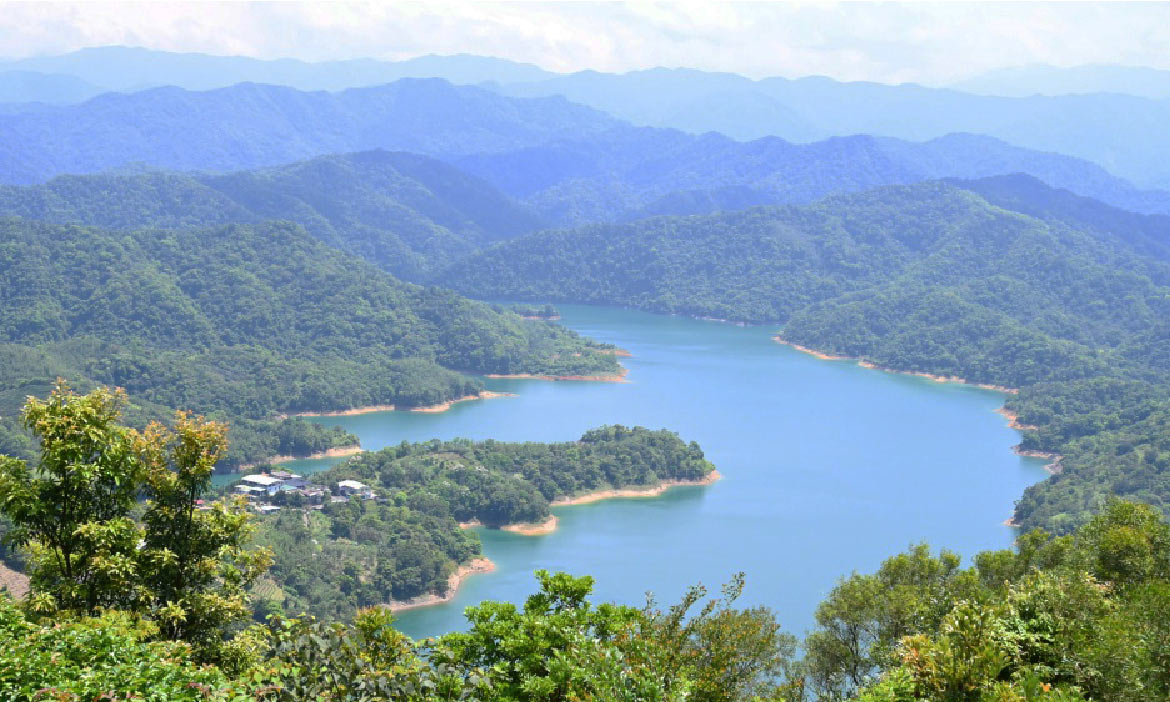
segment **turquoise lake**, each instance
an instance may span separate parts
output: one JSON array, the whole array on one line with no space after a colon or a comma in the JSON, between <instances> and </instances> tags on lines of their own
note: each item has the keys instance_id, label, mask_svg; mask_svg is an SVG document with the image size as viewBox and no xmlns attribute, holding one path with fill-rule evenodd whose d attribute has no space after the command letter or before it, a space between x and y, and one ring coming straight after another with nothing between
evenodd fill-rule
<instances>
[{"instance_id":1,"label":"turquoise lake","mask_svg":"<svg viewBox=\"0 0 1170 702\"><path fill-rule=\"evenodd\" d=\"M841 576L875 569L883 559L921 541L969 556L978 550L1009 547L1015 532L1002 524L1026 486L1045 477L1041 460L1018 457L1010 449L1020 438L995 411L1004 401L1002 393L862 368L851 362L819 360L771 341L775 327L747 327L600 307L562 306L563 325L630 351L628 383L487 380L489 389L517 394L513 397L461 403L444 413L389 412L313 419L357 433L366 449L433 438L566 441L598 425L617 423L669 429L699 443L725 478L709 487L677 488L658 498L622 499L555 509L561 524L554 534L533 537L480 529L485 554L499 566L494 573L467 578L452 603L400 613L398 627L415 637L464 628L463 608L488 598L520 603L534 588L533 571L540 568L595 576L595 598L641 605L649 589L663 605L676 601L691 583L702 583L715 592L734 572L745 571L748 582L742 603L771 605L788 631L800 635L812 626L815 606ZM336 460L302 460L285 465L298 473L319 470Z\"/></svg>"}]
</instances>

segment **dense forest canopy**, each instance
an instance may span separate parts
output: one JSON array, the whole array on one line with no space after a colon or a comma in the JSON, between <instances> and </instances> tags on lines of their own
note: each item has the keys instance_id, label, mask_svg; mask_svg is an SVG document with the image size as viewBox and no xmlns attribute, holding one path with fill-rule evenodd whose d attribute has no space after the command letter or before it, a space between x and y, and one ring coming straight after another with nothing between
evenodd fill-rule
<instances>
[{"instance_id":1,"label":"dense forest canopy","mask_svg":"<svg viewBox=\"0 0 1170 702\"><path fill-rule=\"evenodd\" d=\"M1026 173L1050 185L1138 212L1170 214L1170 191L1141 190L1095 164L1064 155L1029 150L978 134L951 134L920 143L861 135L836 137L810 143L792 143L773 136L742 143L717 133L695 135L673 130L620 126L601 133L575 136L507 152L476 154L453 159L458 166L491 182L537 211L545 220L561 225L630 220L656 215L698 214L763 205L808 203L834 193L857 191L883 185L906 184L944 177L971 178Z\"/></svg>"},{"instance_id":2,"label":"dense forest canopy","mask_svg":"<svg viewBox=\"0 0 1170 702\"><path fill-rule=\"evenodd\" d=\"M376 149L402 150L437 156L508 150L541 143L561 136L578 135L605 129L620 122L605 114L558 97L529 99L506 97L472 86L456 86L439 79L404 79L388 84L350 89L335 93L299 91L285 87L247 83L197 93L170 86L130 93L105 93L78 105L53 106L37 105L9 114L0 114L0 142L6 146L0 158L0 183L39 183L61 174L82 174L131 167L226 171L276 165L327 154Z\"/></svg>"},{"instance_id":3,"label":"dense forest canopy","mask_svg":"<svg viewBox=\"0 0 1170 702\"><path fill-rule=\"evenodd\" d=\"M308 612L328 618L348 618L358 608L434 593L445 594L453 570L480 553L479 539L458 524L477 523L492 527L542 522L550 516L549 505L556 499L605 489L660 485L665 481L698 481L714 470L697 444L684 442L673 432L614 426L591 430L573 443L515 443L461 440L407 443L364 454L312 477L313 482L328 487L344 480L357 480L371 487L382 500L328 504L320 511L283 510L262 520L258 539L275 553L270 587L258 589L258 611Z\"/></svg>"},{"instance_id":4,"label":"dense forest canopy","mask_svg":"<svg viewBox=\"0 0 1170 702\"><path fill-rule=\"evenodd\" d=\"M784 340L830 353L860 358L891 369L926 372L1022 390L1008 404L1026 427L1023 449L1063 455L1060 474L1029 489L1015 511L1018 523L1065 531L1086 520L1109 494L1139 498L1170 514L1165 422L1170 374L1170 255L1170 230L1165 217L1136 215L1052 189L1024 175L969 182L927 183L832 197L807 206L756 209L706 216L653 218L631 223L542 232L498 245L453 266L440 279L456 289L491 297L630 305L649 310L761 323L782 322Z\"/></svg>"},{"instance_id":5,"label":"dense forest canopy","mask_svg":"<svg viewBox=\"0 0 1170 702\"><path fill-rule=\"evenodd\" d=\"M276 167L217 175L190 173L102 174L85 176L60 176L44 184L29 186L0 186L0 214L61 224L91 225L114 229L215 227L233 223L257 224L269 219L295 221L324 244L358 256L399 277L418 281L436 265L466 255L484 245L532 231L540 227L535 217L487 184L436 159L400 152L372 151L323 157Z\"/></svg>"},{"instance_id":6,"label":"dense forest canopy","mask_svg":"<svg viewBox=\"0 0 1170 702\"><path fill-rule=\"evenodd\" d=\"M208 229L118 231L8 219L0 223L0 331L6 452L27 455L28 445L12 428L18 406L26 395L43 391L55 377L71 378L81 385L107 384L125 387L146 416L159 416L158 407L181 407L232 418L237 424L236 440L227 461L260 460L276 454L304 454L309 445L272 444L280 436L303 435L312 448L326 448L348 439L303 422L279 430L271 423L277 414L378 405L424 406L476 393L482 384L463 373L540 373L549 375L612 373L618 368L613 355L563 328L467 300L443 289L412 286L319 242L300 227L286 223L224 226Z\"/></svg>"}]
</instances>

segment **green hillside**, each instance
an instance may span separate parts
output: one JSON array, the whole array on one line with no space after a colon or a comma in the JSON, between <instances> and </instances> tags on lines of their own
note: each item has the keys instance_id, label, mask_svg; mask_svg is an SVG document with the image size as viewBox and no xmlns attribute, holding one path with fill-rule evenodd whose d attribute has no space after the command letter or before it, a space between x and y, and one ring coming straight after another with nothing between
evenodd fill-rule
<instances>
[{"instance_id":1,"label":"green hillside","mask_svg":"<svg viewBox=\"0 0 1170 702\"><path fill-rule=\"evenodd\" d=\"M230 462L261 459L279 453L308 453L271 445L278 432L268 424L277 414L384 404L427 405L479 391L479 382L461 372L497 373L590 374L616 371L614 356L592 350L590 343L562 328L468 301L448 291L405 284L371 266L323 244L293 224L230 225L211 229L117 231L10 220L0 222L0 366L4 367L1 414L7 433L1 453L28 453L25 440L14 435L15 409L27 394L41 393L57 375L85 384L99 383L124 386L145 415L157 415L161 406L224 415L236 426ZM299 431L318 431L301 421Z\"/></svg>"},{"instance_id":2,"label":"green hillside","mask_svg":"<svg viewBox=\"0 0 1170 702\"><path fill-rule=\"evenodd\" d=\"M1064 455L1059 475L1028 490L1015 514L1022 526L1046 526L1062 532L1084 521L1110 493L1137 497L1170 514L1170 494L1166 388L1170 387L1170 265L1165 254L1170 235L1165 218L1134 215L1055 192L1031 179L1017 177L1009 198L1001 182L976 182L967 189L940 183L885 188L827 199L805 207L760 208L716 215L654 218L623 225L603 225L543 232L502 244L451 267L440 279L451 287L484 296L629 305L648 310L760 323L782 323L785 340L830 353L860 358L883 367L959 377L975 382L1022 389L1007 405L1021 412L1020 423L1038 428L1026 432L1022 448ZM1007 206L1029 210L1033 216L994 205L974 189Z\"/></svg>"},{"instance_id":3,"label":"green hillside","mask_svg":"<svg viewBox=\"0 0 1170 702\"><path fill-rule=\"evenodd\" d=\"M398 276L419 280L437 264L467 254L482 245L535 230L540 226L536 218L485 182L434 159L411 154L373 151L323 157L277 167L218 175L191 173L102 174L85 176L61 176L38 186L0 186L0 214L63 224L80 224L122 229L149 227L179 228L216 226L231 223L254 223L274 219L294 221L324 243L363 258Z\"/></svg>"}]
</instances>

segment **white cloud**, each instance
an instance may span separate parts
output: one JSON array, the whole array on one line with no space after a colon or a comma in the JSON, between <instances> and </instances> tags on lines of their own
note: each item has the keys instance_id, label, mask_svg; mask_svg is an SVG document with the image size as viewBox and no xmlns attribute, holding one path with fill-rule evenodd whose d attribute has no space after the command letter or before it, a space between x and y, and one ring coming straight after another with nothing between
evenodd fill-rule
<instances>
[{"instance_id":1,"label":"white cloud","mask_svg":"<svg viewBox=\"0 0 1170 702\"><path fill-rule=\"evenodd\" d=\"M892 3L796 4L710 2L698 3L495 3L485 2L367 3L320 2L310 3L187 2L119 3L0 3L0 48L11 57L64 52L88 46L122 44L170 50L318 60L360 57L398 59L424 54L474 53L530 62L552 70L622 71L661 65L729 71L756 76L821 74L851 80L945 82L996 67L1037 63L1064 65L1108 63L1170 68L1170 3Z\"/></svg>"}]
</instances>

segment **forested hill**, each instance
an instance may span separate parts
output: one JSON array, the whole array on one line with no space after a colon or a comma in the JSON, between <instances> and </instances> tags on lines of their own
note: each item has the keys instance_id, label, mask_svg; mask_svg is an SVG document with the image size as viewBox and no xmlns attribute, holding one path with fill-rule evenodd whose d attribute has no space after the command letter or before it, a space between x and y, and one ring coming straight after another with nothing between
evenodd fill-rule
<instances>
[{"instance_id":1,"label":"forested hill","mask_svg":"<svg viewBox=\"0 0 1170 702\"><path fill-rule=\"evenodd\" d=\"M477 153L516 149L566 136L593 133L620 123L609 116L558 97L529 99L505 97L473 86L455 86L438 79L404 79L390 84L335 92L304 92L278 86L243 84L199 93L168 86L129 94L108 93L76 105L34 107L0 117L0 183L37 183L63 173L90 173L135 165L176 170L236 170L287 163L320 155L383 148L435 155Z\"/></svg>"},{"instance_id":2,"label":"forested hill","mask_svg":"<svg viewBox=\"0 0 1170 702\"><path fill-rule=\"evenodd\" d=\"M657 311L757 322L783 322L787 340L831 353L859 357L887 367L963 377L971 381L1022 388L1008 405L1021 411L1020 422L1039 428L1025 433L1025 448L1064 454L1062 474L1029 490L1016 513L1021 524L1065 530L1084 520L1109 493L1138 497L1170 513L1170 298L1170 265L1163 254L1170 235L1161 218L1139 217L1066 196L1033 181L1011 191L1038 217L998 207L977 193L940 182L882 188L858 194L832 197L809 206L765 208L706 216L653 218L623 225L601 225L543 232L502 244L453 267L442 279L453 287L486 296L619 304ZM1011 198L997 192L1002 181L972 184L1007 206Z\"/></svg>"},{"instance_id":3,"label":"forested hill","mask_svg":"<svg viewBox=\"0 0 1170 702\"><path fill-rule=\"evenodd\" d=\"M1016 147L988 136L953 134L921 143L861 135L797 144L773 136L743 143L715 133L695 135L673 130L621 126L599 134L580 135L510 152L473 155L455 159L456 165L497 185L505 192L526 202L548 221L563 225L628 220L663 214L698 214L760 205L807 203L833 193L857 191L881 185L905 184L946 177L975 178L1024 172L1054 186L1138 212L1170 214L1170 191L1141 190L1095 164L1077 158Z\"/></svg>"},{"instance_id":4,"label":"forested hill","mask_svg":"<svg viewBox=\"0 0 1170 702\"><path fill-rule=\"evenodd\" d=\"M592 374L616 371L615 358L559 326L527 320L443 290L406 284L366 263L326 246L293 224L230 225L211 229L119 231L8 219L0 222L0 378L4 378L0 415L9 432L0 453L27 453L19 434L12 433L17 408L26 395L42 392L55 376L126 387L133 400L156 414L162 406L223 415L233 421L233 462L271 457L276 428L255 425L282 413L387 404L418 407L477 392L480 383L456 371L489 373Z\"/></svg>"},{"instance_id":5,"label":"forested hill","mask_svg":"<svg viewBox=\"0 0 1170 702\"><path fill-rule=\"evenodd\" d=\"M553 443L453 440L403 444L364 454L312 477L315 483L333 487L339 480L356 479L372 487L385 500L329 504L319 511L285 510L263 521L259 540L273 549L276 558L271 575L287 614L305 612L328 618L348 618L356 609L410 598L430 592L444 593L451 571L480 552L479 538L459 527L459 523L479 522L490 527L541 522L549 517L551 500L606 489L661 485L665 481L699 481L715 470L696 443L686 443L674 432L637 427L609 426L588 431L577 441Z\"/></svg>"},{"instance_id":6,"label":"forested hill","mask_svg":"<svg viewBox=\"0 0 1170 702\"><path fill-rule=\"evenodd\" d=\"M1002 97L979 95L912 84L891 85L869 82L840 82L821 75L794 79L774 77L755 81L740 75L684 69L655 68L618 75L586 71L500 87L502 93L530 96L561 95L577 103L591 106L638 125L678 128L694 134L717 132L745 141L772 135L803 143L844 135L867 134L921 141L961 132L989 135L1029 149L1066 154L1087 159L1145 187L1170 188L1170 141L1161 126L1170 121L1170 101L1118 94L1116 89L1100 93L1050 96Z\"/></svg>"},{"instance_id":7,"label":"forested hill","mask_svg":"<svg viewBox=\"0 0 1170 702\"><path fill-rule=\"evenodd\" d=\"M116 228L215 226L278 219L297 222L321 242L361 257L398 276L420 280L436 261L447 261L468 254L480 246L539 229L536 218L492 186L441 161L408 153L377 151L325 156L282 166L218 175L191 173L100 174L59 176L42 185L0 186L0 214L63 224L80 224Z\"/></svg>"}]
</instances>

